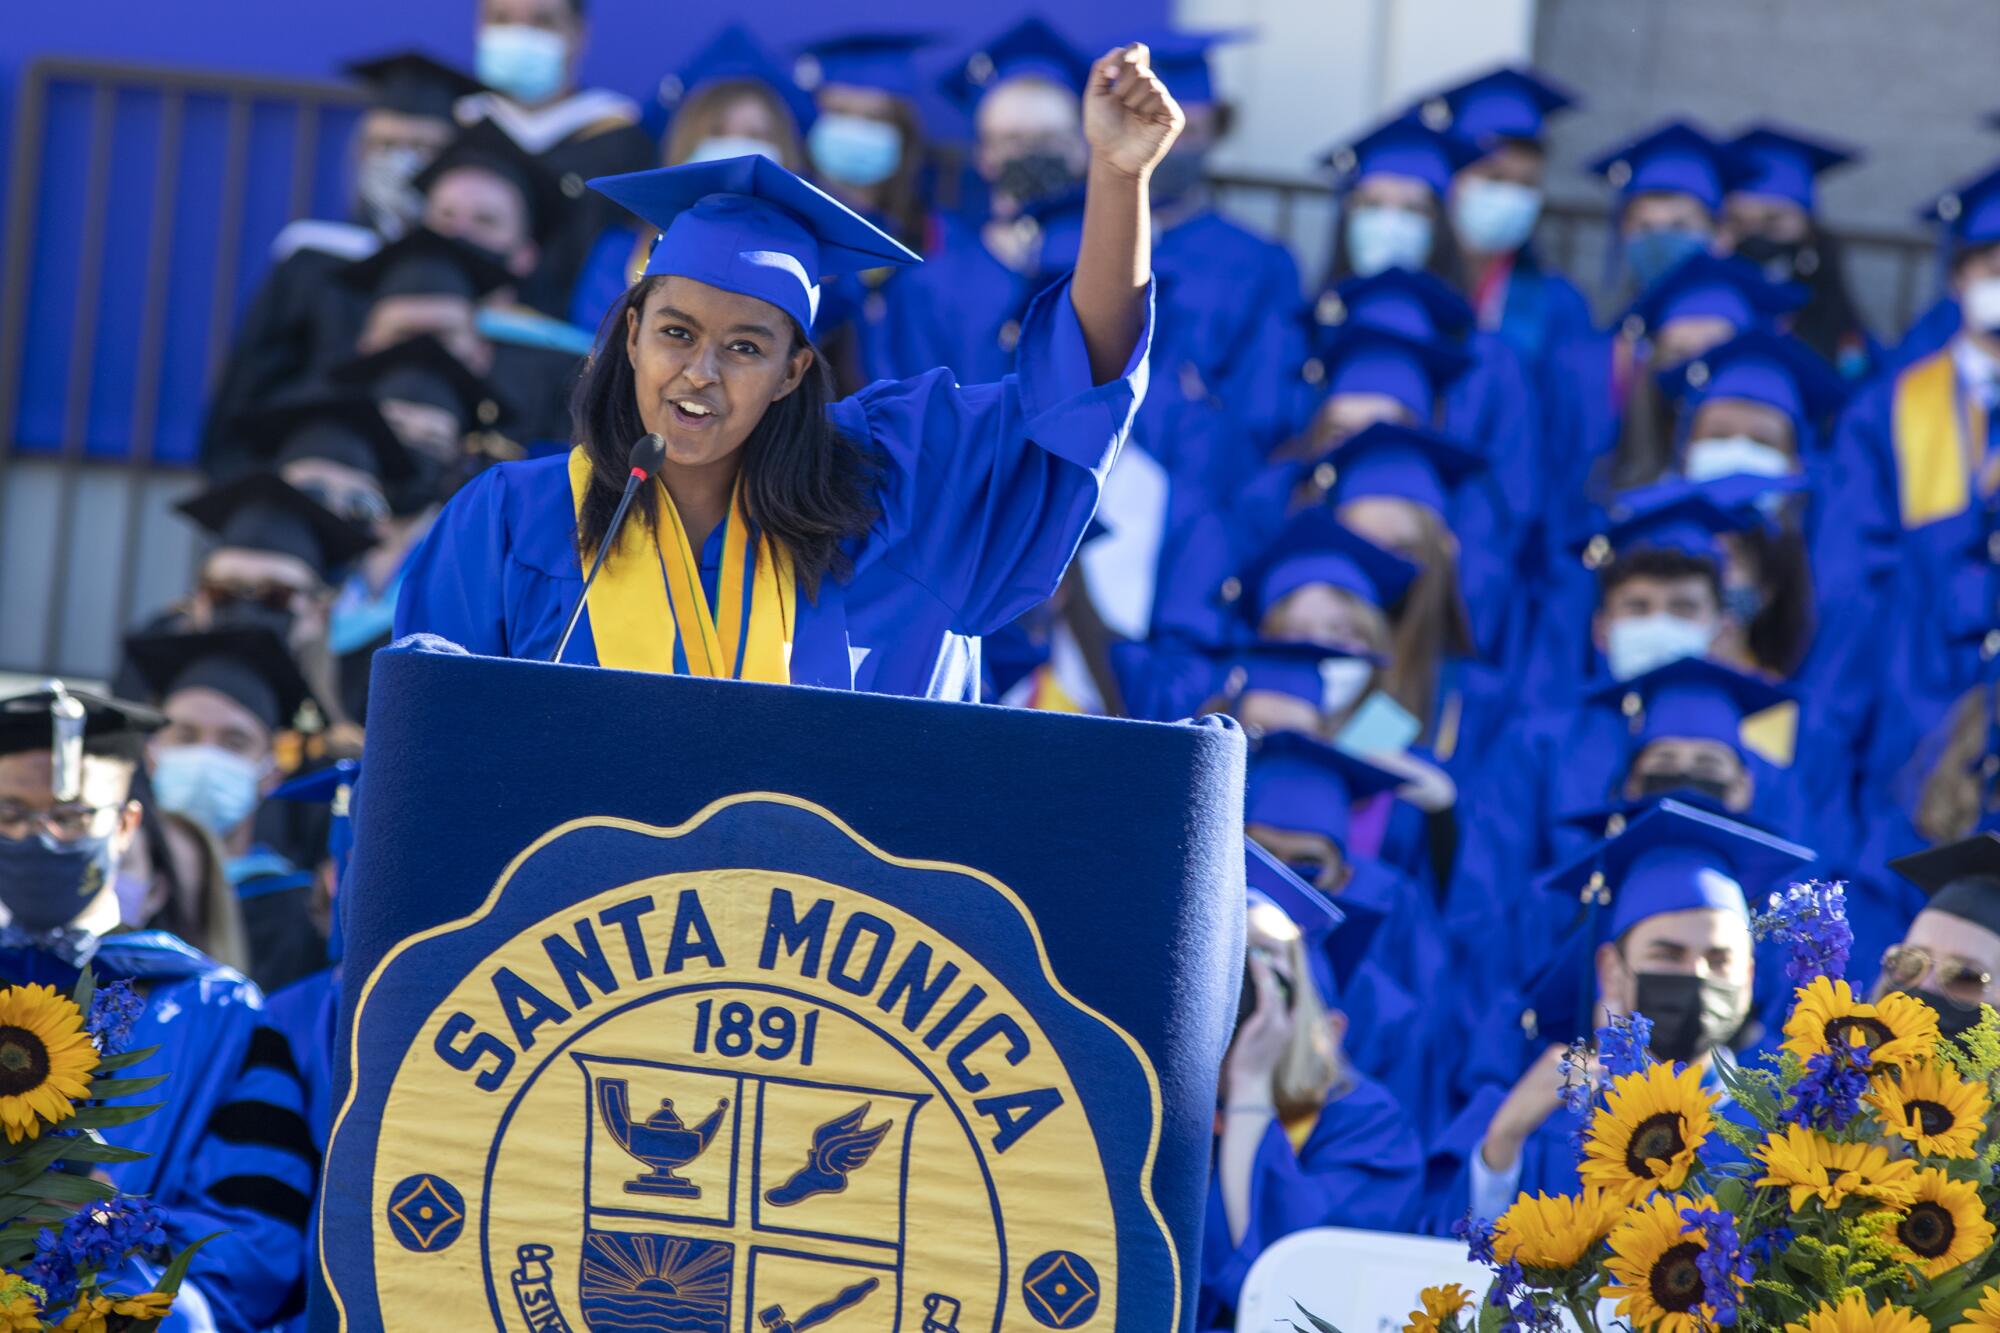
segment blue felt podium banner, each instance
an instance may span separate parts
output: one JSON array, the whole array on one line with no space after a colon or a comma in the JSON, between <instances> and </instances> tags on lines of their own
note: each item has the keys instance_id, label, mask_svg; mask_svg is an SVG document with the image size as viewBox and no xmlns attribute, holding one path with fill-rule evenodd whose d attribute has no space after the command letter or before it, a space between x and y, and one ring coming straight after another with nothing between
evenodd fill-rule
<instances>
[{"instance_id":1,"label":"blue felt podium banner","mask_svg":"<svg viewBox=\"0 0 2000 1333\"><path fill-rule=\"evenodd\" d=\"M1168 727L407 651L379 656L346 922L343 1047L351 1063L326 1160L313 1327L766 1333L984 1333L1061 1329L1156 1333L1190 1324L1216 1075L1241 978L1240 737L1224 725Z\"/></svg>"}]
</instances>

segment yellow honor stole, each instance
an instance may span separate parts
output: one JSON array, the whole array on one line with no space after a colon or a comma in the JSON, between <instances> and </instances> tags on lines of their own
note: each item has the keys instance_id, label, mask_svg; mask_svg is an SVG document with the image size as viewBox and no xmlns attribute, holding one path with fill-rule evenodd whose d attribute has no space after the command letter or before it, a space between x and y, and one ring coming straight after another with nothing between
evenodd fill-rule
<instances>
[{"instance_id":1,"label":"yellow honor stole","mask_svg":"<svg viewBox=\"0 0 2000 1333\"><path fill-rule=\"evenodd\" d=\"M1970 478L1986 468L1986 411L1974 397L1961 415L1954 361L1948 347L1906 368L1897 378L1893 389L1892 424L1902 525L1908 530L1965 511L1970 501Z\"/></svg>"},{"instance_id":2,"label":"yellow honor stole","mask_svg":"<svg viewBox=\"0 0 2000 1333\"><path fill-rule=\"evenodd\" d=\"M681 658L689 675L787 684L797 605L792 560L780 544L753 533L738 482L725 527L716 613L712 613L700 577L699 563L671 498L660 484L660 520L654 533L629 517L587 598L591 632L600 666L673 675ZM567 466L574 507L580 517L592 467L582 448L574 448Z\"/></svg>"}]
</instances>

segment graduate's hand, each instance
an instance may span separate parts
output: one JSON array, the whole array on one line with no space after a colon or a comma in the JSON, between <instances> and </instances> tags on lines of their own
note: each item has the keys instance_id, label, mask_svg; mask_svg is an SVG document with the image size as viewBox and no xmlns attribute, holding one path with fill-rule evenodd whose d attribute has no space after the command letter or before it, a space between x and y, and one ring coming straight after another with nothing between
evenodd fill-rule
<instances>
[{"instance_id":1,"label":"graduate's hand","mask_svg":"<svg viewBox=\"0 0 2000 1333\"><path fill-rule=\"evenodd\" d=\"M1480 1150L1487 1167L1495 1171L1506 1171L1513 1167L1525 1142L1555 1111L1561 1103L1563 1079L1560 1063L1567 1048L1561 1044L1546 1049L1513 1086L1490 1122Z\"/></svg>"},{"instance_id":2,"label":"graduate's hand","mask_svg":"<svg viewBox=\"0 0 2000 1333\"><path fill-rule=\"evenodd\" d=\"M1253 952L1247 960L1257 1003L1237 1033L1225 1058L1225 1089L1228 1105L1235 1106L1253 1103L1269 1103L1272 1098L1272 1078L1290 1042L1295 1019L1282 994L1268 960Z\"/></svg>"},{"instance_id":3,"label":"graduate's hand","mask_svg":"<svg viewBox=\"0 0 2000 1333\"><path fill-rule=\"evenodd\" d=\"M1091 147L1093 165L1107 167L1134 178L1144 179L1164 156L1185 125L1184 113L1150 65L1150 50L1141 42L1110 50L1094 63L1083 105L1085 133Z\"/></svg>"}]
</instances>

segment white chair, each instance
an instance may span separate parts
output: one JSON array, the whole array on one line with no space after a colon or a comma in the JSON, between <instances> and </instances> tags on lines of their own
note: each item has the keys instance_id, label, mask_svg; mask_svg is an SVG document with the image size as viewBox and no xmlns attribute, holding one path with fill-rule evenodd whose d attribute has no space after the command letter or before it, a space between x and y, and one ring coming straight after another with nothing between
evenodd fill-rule
<instances>
[{"instance_id":1,"label":"white chair","mask_svg":"<svg viewBox=\"0 0 2000 1333\"><path fill-rule=\"evenodd\" d=\"M1293 1322L1309 1330L1310 1324L1298 1313L1300 1305L1344 1333L1397 1333L1418 1305L1421 1288L1455 1282L1481 1298L1490 1284L1492 1271L1470 1261L1461 1241L1342 1228L1316 1228L1288 1235L1263 1251L1248 1273L1239 1299L1236 1333L1292 1333Z\"/></svg>"}]
</instances>

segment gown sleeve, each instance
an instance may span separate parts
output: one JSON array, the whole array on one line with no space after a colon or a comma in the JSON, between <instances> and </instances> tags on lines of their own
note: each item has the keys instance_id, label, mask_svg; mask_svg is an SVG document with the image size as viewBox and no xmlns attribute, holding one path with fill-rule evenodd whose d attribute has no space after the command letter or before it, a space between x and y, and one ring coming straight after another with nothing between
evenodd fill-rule
<instances>
[{"instance_id":1,"label":"gown sleeve","mask_svg":"<svg viewBox=\"0 0 2000 1333\"><path fill-rule=\"evenodd\" d=\"M832 408L833 420L842 433L872 449L882 468L878 517L865 541L859 565L876 560L926 590L950 613L952 632L974 636L995 632L1054 592L1095 510L1101 485L1122 446L1146 389L1152 293L1148 287L1146 324L1123 374L1101 385L1092 384L1087 351L1065 280L1043 292L1031 306L1018 351L1018 370L995 384L961 388L944 368L908 380L877 382Z\"/></svg>"},{"instance_id":2,"label":"gown sleeve","mask_svg":"<svg viewBox=\"0 0 2000 1333\"><path fill-rule=\"evenodd\" d=\"M509 545L504 468L490 468L472 480L448 503L411 559L396 609L393 634L397 638L420 632L435 634L478 655L509 656L502 575Z\"/></svg>"}]
</instances>

